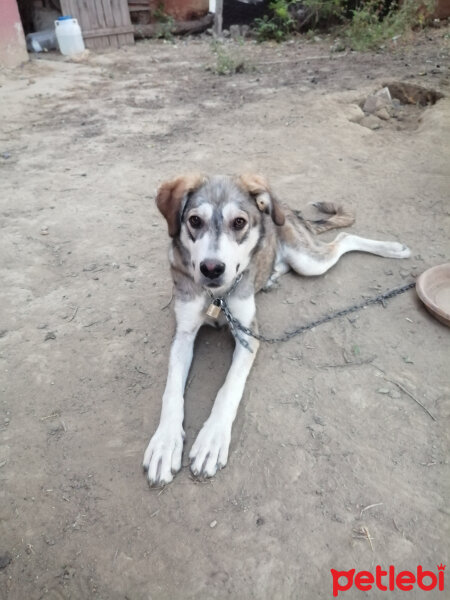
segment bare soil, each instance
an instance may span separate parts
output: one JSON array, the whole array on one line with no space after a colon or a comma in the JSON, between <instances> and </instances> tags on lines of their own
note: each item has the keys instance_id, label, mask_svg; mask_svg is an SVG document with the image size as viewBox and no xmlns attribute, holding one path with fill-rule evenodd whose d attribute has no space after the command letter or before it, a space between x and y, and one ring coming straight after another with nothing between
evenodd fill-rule
<instances>
[{"instance_id":1,"label":"bare soil","mask_svg":"<svg viewBox=\"0 0 450 600\"><path fill-rule=\"evenodd\" d=\"M228 44L245 59L244 72L223 78L204 68L215 61L208 39L146 42L74 63L52 55L39 57L18 70L0 73L1 296L0 301L0 599L53 599L169 600L212 599L331 599L331 569L373 570L376 564L414 571L419 564L432 570L449 559L449 330L426 312L413 290L389 302L331 322L285 344L261 347L235 423L228 467L210 481L195 482L186 466L165 490L150 490L141 471L142 454L158 421L174 318L171 312L166 227L154 204L154 189L166 178L193 169L211 173L235 173L253 168L267 175L280 196L298 210L315 200L344 203L358 215L353 231L368 237L402 241L412 247L412 259L399 261L358 254L347 256L324 277L304 279L287 274L275 290L259 297L260 329L270 335L412 280L429 266L449 261L450 124L449 29L418 33L407 45L376 54L329 53L331 41L307 42L302 38L284 45ZM233 346L228 331L201 331L186 393L186 456L224 378ZM350 121L355 106L387 80L417 83L440 91L445 97L429 108L410 107L375 132ZM443 593L410 591L407 598L443 598ZM400 592L371 591L369 598L400 597ZM364 597L353 588L341 597Z\"/></svg>"}]
</instances>

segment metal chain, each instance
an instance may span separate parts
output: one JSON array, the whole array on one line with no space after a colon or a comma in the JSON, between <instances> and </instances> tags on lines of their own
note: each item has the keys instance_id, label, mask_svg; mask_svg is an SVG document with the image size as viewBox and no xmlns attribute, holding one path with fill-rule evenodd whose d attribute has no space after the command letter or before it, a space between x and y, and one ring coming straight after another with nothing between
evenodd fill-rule
<instances>
[{"instance_id":1,"label":"metal chain","mask_svg":"<svg viewBox=\"0 0 450 600\"><path fill-rule=\"evenodd\" d=\"M226 300L236 288L242 278L243 274L241 273L235 280L231 287L223 297L216 298L212 292L207 287L206 290L214 304L222 309L224 313L232 334L248 351L252 352L252 350L247 342L238 329L242 329L243 325L232 315L227 303Z\"/></svg>"},{"instance_id":2,"label":"metal chain","mask_svg":"<svg viewBox=\"0 0 450 600\"><path fill-rule=\"evenodd\" d=\"M270 338L255 332L249 328L244 326L238 319L233 316L229 308L226 298L229 294L223 298L214 298L214 300L222 309L232 332L239 342L251 352L252 351L247 341L242 337L241 332L258 340L268 343L275 343L284 342L294 337L325 323L335 319L360 310L368 306L380 303L385 306L386 301L415 287L415 281L411 283L367 299L360 303L325 315L311 322L286 333L283 336Z\"/></svg>"}]
</instances>

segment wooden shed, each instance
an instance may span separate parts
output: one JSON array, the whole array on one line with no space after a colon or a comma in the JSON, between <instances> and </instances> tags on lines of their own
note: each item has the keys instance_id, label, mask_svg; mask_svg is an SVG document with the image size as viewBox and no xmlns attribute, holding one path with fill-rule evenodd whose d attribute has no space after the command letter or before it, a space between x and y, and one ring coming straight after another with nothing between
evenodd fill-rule
<instances>
[{"instance_id":1,"label":"wooden shed","mask_svg":"<svg viewBox=\"0 0 450 600\"><path fill-rule=\"evenodd\" d=\"M77 19L81 28L86 48L97 49L134 44L134 29L131 21L127 0L97 0L93 2L82 0L61 0L62 15L69 15Z\"/></svg>"}]
</instances>

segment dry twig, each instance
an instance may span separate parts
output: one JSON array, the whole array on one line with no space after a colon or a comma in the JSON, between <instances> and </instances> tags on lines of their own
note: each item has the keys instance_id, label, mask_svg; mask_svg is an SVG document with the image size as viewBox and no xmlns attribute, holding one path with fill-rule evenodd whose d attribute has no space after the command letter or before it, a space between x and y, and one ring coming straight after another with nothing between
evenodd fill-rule
<instances>
[{"instance_id":1,"label":"dry twig","mask_svg":"<svg viewBox=\"0 0 450 600\"><path fill-rule=\"evenodd\" d=\"M433 421L437 421L437 420L434 416L416 397L406 388L400 383L398 381L387 378L389 377L384 377L385 380L391 382L417 403L433 420Z\"/></svg>"}]
</instances>

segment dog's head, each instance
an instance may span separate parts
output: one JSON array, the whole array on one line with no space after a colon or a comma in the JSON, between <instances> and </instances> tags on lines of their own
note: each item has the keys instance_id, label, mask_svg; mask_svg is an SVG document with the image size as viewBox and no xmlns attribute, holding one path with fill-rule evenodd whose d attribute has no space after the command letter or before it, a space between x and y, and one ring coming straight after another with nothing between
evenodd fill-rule
<instances>
[{"instance_id":1,"label":"dog's head","mask_svg":"<svg viewBox=\"0 0 450 600\"><path fill-rule=\"evenodd\" d=\"M159 210L167 220L169 236L178 240L187 255L185 264L196 283L211 288L225 288L230 286L237 276L247 268L254 250L264 233L264 215L269 214L276 225L283 225L285 219L283 211L273 194L267 182L262 176L254 174L243 175L236 179L219 176L208 178L198 174L188 174L162 184L158 191L156 200Z\"/></svg>"}]
</instances>

